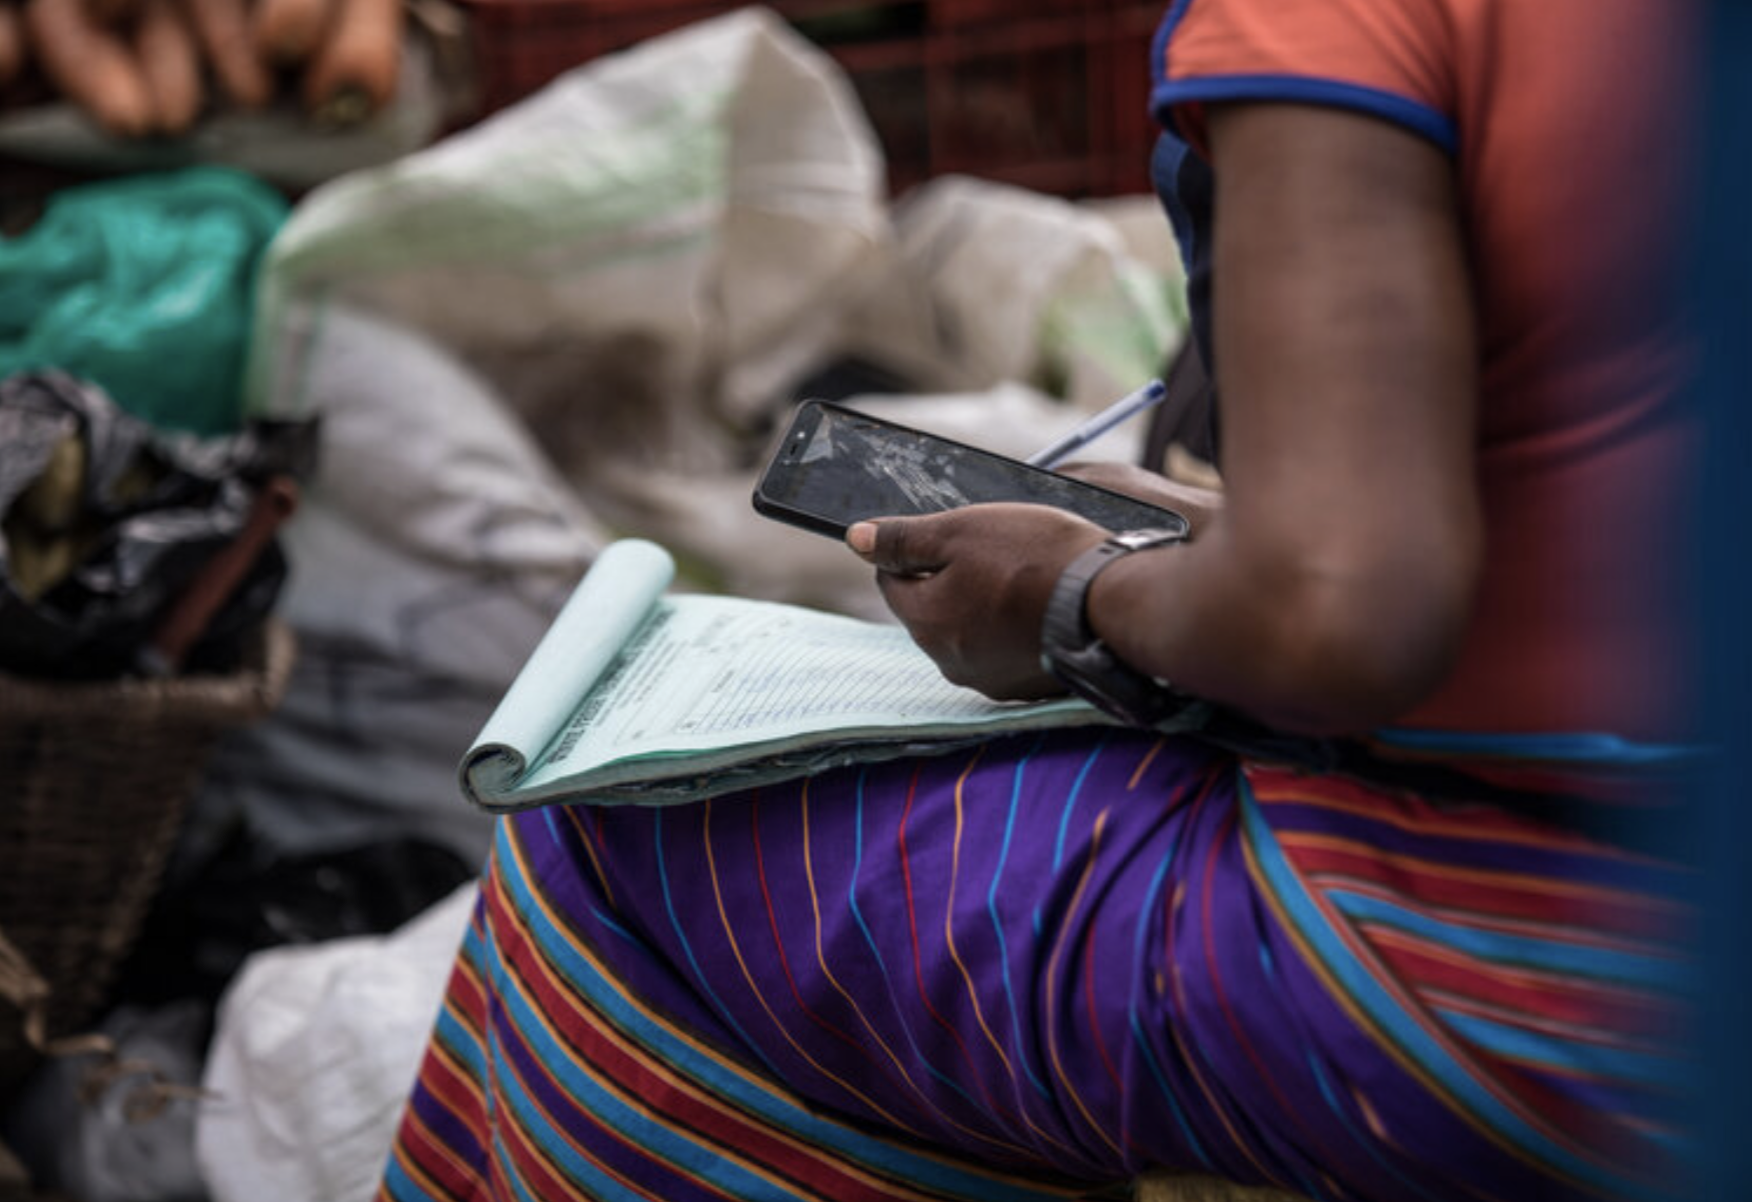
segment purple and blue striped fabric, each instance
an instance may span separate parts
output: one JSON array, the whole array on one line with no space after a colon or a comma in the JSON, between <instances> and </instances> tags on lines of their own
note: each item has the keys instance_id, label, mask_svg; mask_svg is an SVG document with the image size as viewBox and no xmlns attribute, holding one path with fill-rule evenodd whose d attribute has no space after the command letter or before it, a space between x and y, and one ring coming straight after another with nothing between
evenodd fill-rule
<instances>
[{"instance_id":1,"label":"purple and blue striped fabric","mask_svg":"<svg viewBox=\"0 0 1752 1202\"><path fill-rule=\"evenodd\" d=\"M679 808L543 808L502 820L483 892L381 1189L381 1199L1024 1199L1124 1197L1139 1172L1164 1165L1277 1185L1316 1199L1568 1199L1667 1195L1678 1151L1663 1114L1674 1098L1681 919L1670 867L1481 801L1430 804L1408 794L1251 765L1191 742L1109 730L1000 741L970 753L851 769Z\"/></svg>"}]
</instances>

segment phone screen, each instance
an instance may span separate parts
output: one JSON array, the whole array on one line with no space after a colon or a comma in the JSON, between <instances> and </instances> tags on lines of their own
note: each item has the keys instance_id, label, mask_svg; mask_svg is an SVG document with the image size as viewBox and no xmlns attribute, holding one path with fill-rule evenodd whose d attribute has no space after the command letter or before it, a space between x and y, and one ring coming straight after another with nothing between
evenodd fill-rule
<instances>
[{"instance_id":1,"label":"phone screen","mask_svg":"<svg viewBox=\"0 0 1752 1202\"><path fill-rule=\"evenodd\" d=\"M804 402L773 457L755 493L755 508L766 515L838 537L851 524L864 518L937 512L981 502L1016 501L1050 505L1074 512L1112 531L1151 527L1184 530L1185 519L1173 511L997 454L822 402Z\"/></svg>"}]
</instances>

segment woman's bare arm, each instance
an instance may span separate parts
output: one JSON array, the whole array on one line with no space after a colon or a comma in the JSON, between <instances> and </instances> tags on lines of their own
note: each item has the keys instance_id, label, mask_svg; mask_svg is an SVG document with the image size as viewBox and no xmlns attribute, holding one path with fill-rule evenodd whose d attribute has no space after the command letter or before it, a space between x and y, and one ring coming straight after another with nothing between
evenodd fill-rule
<instances>
[{"instance_id":1,"label":"woman's bare arm","mask_svg":"<svg viewBox=\"0 0 1752 1202\"><path fill-rule=\"evenodd\" d=\"M1365 116L1296 106L1240 106L1210 111L1209 138L1218 181L1213 250L1213 331L1225 409L1225 511L1171 571L1166 556L1139 557L1103 575L1090 598L1093 624L1124 656L1210 696L1232 701L1291 728L1356 729L1390 720L1438 685L1461 641L1479 568L1482 532L1473 475L1477 348L1452 164L1442 150L1407 131Z\"/></svg>"},{"instance_id":2,"label":"woman's bare arm","mask_svg":"<svg viewBox=\"0 0 1752 1202\"><path fill-rule=\"evenodd\" d=\"M1439 684L1462 640L1479 571L1481 535L1473 456L1477 355L1452 164L1436 146L1377 118L1304 105L1213 106L1207 131L1216 171L1213 326L1224 410L1224 503L1192 544L1128 557L1102 574L1089 594L1090 622L1124 659L1195 693L1235 705L1288 729L1327 732L1363 729L1393 719ZM1039 618L1056 572L1100 532L1033 514L1032 507L996 507L878 525L868 556L881 568L890 605L953 679L1012 696L1040 683L1025 670L1038 649Z\"/></svg>"}]
</instances>

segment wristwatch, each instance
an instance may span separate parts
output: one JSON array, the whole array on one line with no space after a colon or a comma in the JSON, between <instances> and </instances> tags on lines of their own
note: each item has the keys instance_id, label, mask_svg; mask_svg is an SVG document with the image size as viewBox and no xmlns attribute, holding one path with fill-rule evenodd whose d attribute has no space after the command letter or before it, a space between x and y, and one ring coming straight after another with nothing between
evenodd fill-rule
<instances>
[{"instance_id":1,"label":"wristwatch","mask_svg":"<svg viewBox=\"0 0 1752 1202\"><path fill-rule=\"evenodd\" d=\"M1088 590L1099 573L1121 558L1138 551L1184 542L1184 531L1148 528L1115 534L1076 557L1058 579L1045 611L1041 642L1041 667L1071 690L1104 711L1133 726L1154 726L1184 702L1165 683L1124 663L1094 633L1087 620L1086 607Z\"/></svg>"}]
</instances>

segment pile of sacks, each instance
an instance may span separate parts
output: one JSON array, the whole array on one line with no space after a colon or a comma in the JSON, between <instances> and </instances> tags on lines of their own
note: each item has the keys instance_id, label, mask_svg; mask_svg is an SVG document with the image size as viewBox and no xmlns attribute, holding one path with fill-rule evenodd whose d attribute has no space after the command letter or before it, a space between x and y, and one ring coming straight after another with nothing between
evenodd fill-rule
<instances>
[{"instance_id":1,"label":"pile of sacks","mask_svg":"<svg viewBox=\"0 0 1752 1202\"><path fill-rule=\"evenodd\" d=\"M479 864L490 828L457 794L456 763L596 552L620 535L649 537L675 552L682 588L723 591L883 617L868 568L838 545L759 518L748 501L767 444L802 395L823 395L1021 456L1165 368L1183 333L1178 267L1155 201L1096 208L971 179L943 178L891 202L878 144L849 84L832 60L762 8L718 17L580 68L515 107L413 154L329 181L301 199L262 262L244 394L251 417L320 423L319 464L282 536L291 571L279 610L299 635L299 663L279 711L219 747L187 838L196 845L243 821L278 855L303 855L417 835ZM226 996L204 1072L212 1097L196 1111L200 1173L216 1200L368 1198L433 1016L470 897L468 887L400 935L259 953ZM335 1048L372 1049L349 1063L344 1100L322 1074L287 1074L284 1065L330 1065ZM1131 428L1090 451L1129 459L1140 432Z\"/></svg>"}]
</instances>

